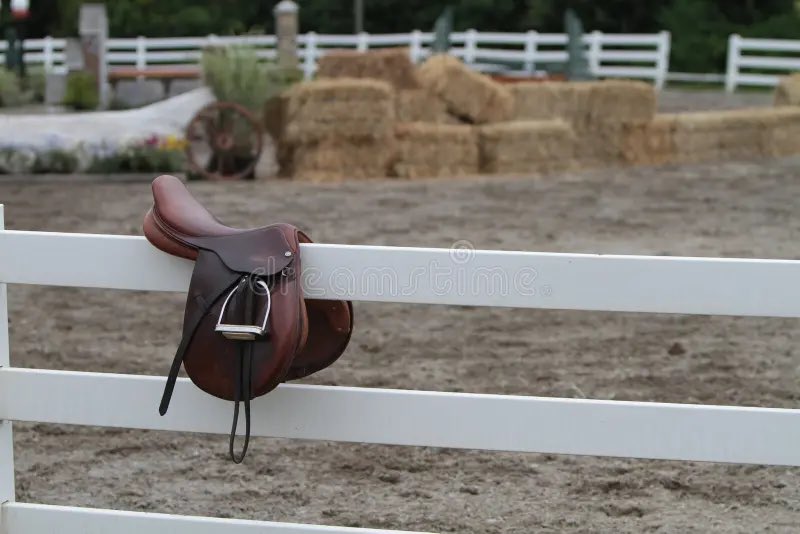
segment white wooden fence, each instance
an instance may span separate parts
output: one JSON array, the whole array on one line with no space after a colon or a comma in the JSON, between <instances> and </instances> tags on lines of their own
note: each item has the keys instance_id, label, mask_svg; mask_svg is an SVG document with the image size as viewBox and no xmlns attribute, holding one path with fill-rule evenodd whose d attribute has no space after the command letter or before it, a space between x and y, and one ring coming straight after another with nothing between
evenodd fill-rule
<instances>
[{"instance_id":1,"label":"white wooden fence","mask_svg":"<svg viewBox=\"0 0 800 534\"><path fill-rule=\"evenodd\" d=\"M557 67L567 61L567 36L563 34L551 34L532 31L521 33L480 32L476 30L452 33L452 53L478 69L491 72L501 71L531 74L546 66ZM650 79L660 87L666 79L669 66L670 32L654 34L611 34L593 32L584 36L589 67L596 76ZM257 47L262 58L274 58L276 41L274 35L225 37L212 35L207 37L109 39L107 46L107 58L111 66L129 66L141 69L161 65L193 65L198 62L203 47L217 43L247 43ZM299 36L299 56L306 78L313 75L319 58L332 48L348 48L364 50L390 46L408 47L411 58L415 63L424 59L429 53L434 34L419 31L403 34L385 34L327 35L310 32ZM25 60L31 64L43 64L47 70L63 68L65 40L59 39L27 40L25 48L30 51Z\"/></svg>"},{"instance_id":2,"label":"white wooden fence","mask_svg":"<svg viewBox=\"0 0 800 534\"><path fill-rule=\"evenodd\" d=\"M800 466L800 410L770 408L656 403L284 384L275 391L254 401L252 431L255 436L545 453ZM6 283L160 291L187 291L192 263L161 253L140 237L15 231L3 231L0 210L0 534L80 534L157 532L215 534L230 533L350 533L379 531L76 508L14 502L12 421L18 421L228 434L230 404L201 392L186 379L179 379L171 409L164 418L156 412L164 377L13 368L9 361ZM486 251L471 251L467 256L445 249L303 244L305 270L314 274L303 281L306 293L315 298L414 303L612 311L786 317L800 317L800 261L664 257ZM453 284L442 280L450 272ZM483 282L462 285L461 280Z\"/></svg>"},{"instance_id":3,"label":"white wooden fence","mask_svg":"<svg viewBox=\"0 0 800 534\"><path fill-rule=\"evenodd\" d=\"M762 86L773 87L777 85L781 76L793 72L800 71L800 40L764 39L744 38L738 35L731 35L729 39L725 84L727 92L733 92L739 86Z\"/></svg>"}]
</instances>

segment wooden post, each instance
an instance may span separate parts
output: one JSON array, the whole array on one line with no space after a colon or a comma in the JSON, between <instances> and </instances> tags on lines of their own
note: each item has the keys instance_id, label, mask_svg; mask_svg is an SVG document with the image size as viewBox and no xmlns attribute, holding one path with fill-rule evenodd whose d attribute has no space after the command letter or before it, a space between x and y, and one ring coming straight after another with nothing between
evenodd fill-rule
<instances>
[{"instance_id":1,"label":"wooden post","mask_svg":"<svg viewBox=\"0 0 800 534\"><path fill-rule=\"evenodd\" d=\"M298 18L299 6L291 0L283 0L275 6L273 12L275 19L275 23L277 42L277 53L279 66L286 68L296 68L298 64L297 52ZM308 43L305 50L308 54Z\"/></svg>"},{"instance_id":2,"label":"wooden post","mask_svg":"<svg viewBox=\"0 0 800 534\"><path fill-rule=\"evenodd\" d=\"M14 465L12 423L8 421L0 420L0 528L3 523L2 512L4 503L15 501ZM5 283L0 283L0 368L10 366L9 348L7 292ZM0 231L4 229L3 205L0 203Z\"/></svg>"}]
</instances>

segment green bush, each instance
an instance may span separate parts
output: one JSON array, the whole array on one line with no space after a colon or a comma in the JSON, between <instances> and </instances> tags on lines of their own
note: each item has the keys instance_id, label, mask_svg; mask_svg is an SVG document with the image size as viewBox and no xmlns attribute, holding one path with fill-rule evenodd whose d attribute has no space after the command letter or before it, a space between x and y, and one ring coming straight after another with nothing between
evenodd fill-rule
<instances>
[{"instance_id":1,"label":"green bush","mask_svg":"<svg viewBox=\"0 0 800 534\"><path fill-rule=\"evenodd\" d=\"M77 154L72 151L64 149L50 149L38 153L32 171L36 173L73 173L77 171L80 163Z\"/></svg>"},{"instance_id":2,"label":"green bush","mask_svg":"<svg viewBox=\"0 0 800 534\"><path fill-rule=\"evenodd\" d=\"M45 98L46 84L46 75L43 67L38 66L36 67L28 67L24 81L24 87L27 93L29 93L31 99L36 102L44 102Z\"/></svg>"},{"instance_id":3,"label":"green bush","mask_svg":"<svg viewBox=\"0 0 800 534\"><path fill-rule=\"evenodd\" d=\"M99 97L94 76L85 72L73 72L68 75L67 79L63 104L77 110L93 110L97 108L99 103Z\"/></svg>"},{"instance_id":4,"label":"green bush","mask_svg":"<svg viewBox=\"0 0 800 534\"><path fill-rule=\"evenodd\" d=\"M300 71L283 69L274 64L260 61L254 48L246 46L210 47L203 51L202 62L204 80L218 100L237 103L252 110L260 110L268 99L280 93L287 87L301 78Z\"/></svg>"},{"instance_id":5,"label":"green bush","mask_svg":"<svg viewBox=\"0 0 800 534\"><path fill-rule=\"evenodd\" d=\"M130 147L121 152L104 158L96 159L89 168L88 172L105 174L122 173L178 172L183 170L185 166L184 152L144 145Z\"/></svg>"},{"instance_id":6,"label":"green bush","mask_svg":"<svg viewBox=\"0 0 800 534\"><path fill-rule=\"evenodd\" d=\"M0 66L0 107L6 107L17 106L25 103L26 98L21 84L19 78L15 73Z\"/></svg>"}]
</instances>

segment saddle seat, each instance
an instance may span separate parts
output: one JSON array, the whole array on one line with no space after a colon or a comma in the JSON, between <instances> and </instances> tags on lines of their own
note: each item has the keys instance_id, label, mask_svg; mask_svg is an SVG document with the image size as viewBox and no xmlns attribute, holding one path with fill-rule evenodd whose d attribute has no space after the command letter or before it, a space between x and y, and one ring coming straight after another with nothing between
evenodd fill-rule
<instances>
[{"instance_id":1,"label":"saddle seat","mask_svg":"<svg viewBox=\"0 0 800 534\"><path fill-rule=\"evenodd\" d=\"M310 237L290 224L276 224L250 229L233 228L218 221L188 190L178 178L166 175L155 178L152 186L154 204L145 216L143 228L146 238L156 247L169 254L195 261L184 316L183 337L172 365L159 412L166 413L181 363L194 383L209 394L236 402L231 440L231 456L238 464L247 448L247 438L241 457L233 454L233 445L239 402L244 401L249 436L249 400L269 392L281 382L307 376L332 364L345 350L352 332L352 304L348 301L306 299L303 294L300 243L311 243Z\"/></svg>"}]
</instances>

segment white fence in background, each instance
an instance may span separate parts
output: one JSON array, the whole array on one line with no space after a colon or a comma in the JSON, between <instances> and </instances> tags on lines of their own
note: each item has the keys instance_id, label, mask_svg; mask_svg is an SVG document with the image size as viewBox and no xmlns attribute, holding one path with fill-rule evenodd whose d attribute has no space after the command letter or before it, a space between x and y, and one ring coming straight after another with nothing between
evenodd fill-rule
<instances>
[{"instance_id":1,"label":"white fence in background","mask_svg":"<svg viewBox=\"0 0 800 534\"><path fill-rule=\"evenodd\" d=\"M726 90L731 93L739 86L760 86L773 87L777 85L781 76L794 72L800 71L800 40L768 39L744 38L738 35L731 35L729 39L725 83Z\"/></svg>"},{"instance_id":2,"label":"white fence in background","mask_svg":"<svg viewBox=\"0 0 800 534\"><path fill-rule=\"evenodd\" d=\"M24 58L26 65L37 66L43 67L46 72L65 72L65 54L66 40L49 37L41 39L28 39L24 41ZM7 46L7 41L0 41L0 56L4 56Z\"/></svg>"},{"instance_id":3,"label":"white fence in background","mask_svg":"<svg viewBox=\"0 0 800 534\"><path fill-rule=\"evenodd\" d=\"M435 392L328 386L285 385L253 402L252 434L256 436L525 452L800 466L800 410L786 409ZM192 263L161 253L140 237L15 231L3 231L0 205L0 260L0 309L0 533L5 534L60 534L161 532L166 533L375 533L380 531L64 507L14 502L12 421L228 434L230 404L201 392L187 379L179 379L170 412L163 418L157 412L163 377L14 368L9 361L6 283L158 291L187 291ZM489 251L473 251L465 258L446 249L308 244L301 245L305 268L316 275L305 280L305 293L324 299L506 307L782 317L800 317L800 261L778 260L660 257ZM397 279L375 282L374 272L391 273ZM442 272L473 287L441 280ZM353 282L341 284L346 272ZM435 264L437 277L427 275Z\"/></svg>"},{"instance_id":4,"label":"white fence in background","mask_svg":"<svg viewBox=\"0 0 800 534\"><path fill-rule=\"evenodd\" d=\"M524 33L504 33L469 30L451 34L452 48L451 53L478 69L489 72L508 72L522 74L532 74L547 66L561 68L567 60L567 34L551 34L532 31ZM592 32L584 36L588 62L593 74L602 77L646 78L661 87L665 81L669 66L670 32L654 34L611 34ZM257 48L262 58L271 59L276 57L276 39L274 35L250 36L211 36L204 37L108 39L107 56L110 66L124 66L142 69L155 66L197 64L203 48L209 45L227 43L247 43ZM408 47L411 59L417 63L429 55L433 33L414 31L406 34L385 34L327 35L310 32L299 36L298 55L306 77L313 76L319 58L331 49L349 48L363 51L383 47ZM44 65L47 70L63 67L65 40L48 38L26 41L26 63Z\"/></svg>"}]
</instances>

